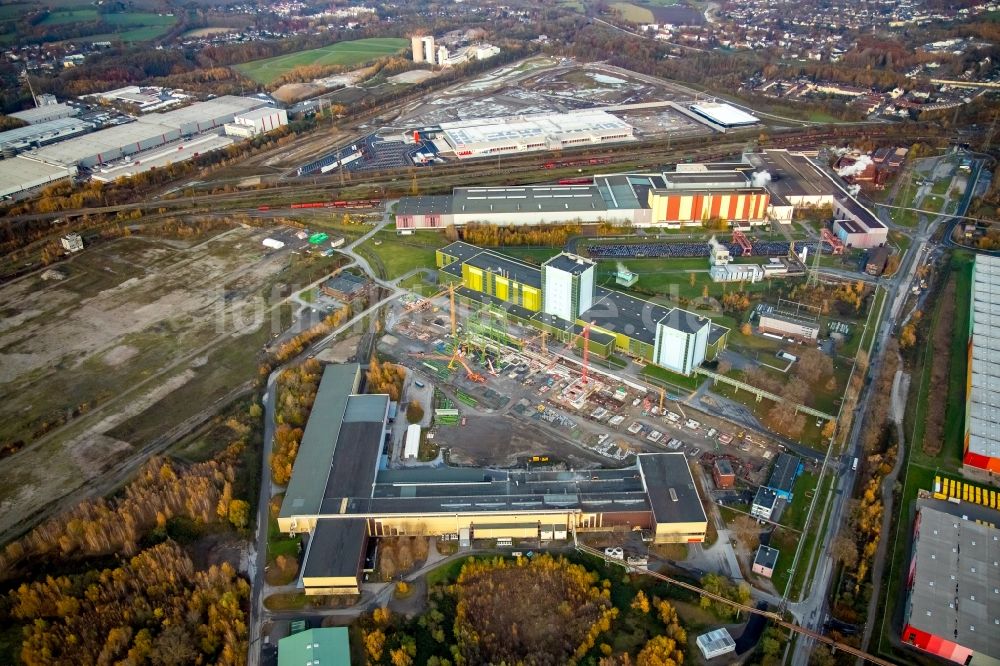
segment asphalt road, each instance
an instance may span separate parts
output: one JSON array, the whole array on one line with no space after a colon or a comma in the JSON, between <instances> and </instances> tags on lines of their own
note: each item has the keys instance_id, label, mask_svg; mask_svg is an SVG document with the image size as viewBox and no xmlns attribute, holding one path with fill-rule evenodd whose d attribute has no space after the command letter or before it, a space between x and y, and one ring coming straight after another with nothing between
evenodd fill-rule
<instances>
[{"instance_id":1,"label":"asphalt road","mask_svg":"<svg viewBox=\"0 0 1000 666\"><path fill-rule=\"evenodd\" d=\"M826 619L828 597L834 562L829 548L844 520L846 506L854 487L856 472L847 467L838 480L826 529L818 546L819 560L807 595L799 604L789 604L789 609L803 626L814 629L820 628ZM882 284L890 290L881 316L870 362L869 377L877 377L883 364L885 347L892 332L897 325L917 268L926 262L933 252L930 245L930 240L938 226L949 218L939 217L920 226L913 235L914 245L906 255L897 274ZM846 449L847 457L858 457L862 451L860 441L867 414L859 411L856 415ZM796 644L790 663L794 666L807 666L813 641L802 637ZM866 406L875 382L865 384L858 402L859 406ZM887 505L884 510L889 514L894 508Z\"/></svg>"},{"instance_id":2,"label":"asphalt road","mask_svg":"<svg viewBox=\"0 0 1000 666\"><path fill-rule=\"evenodd\" d=\"M262 628L270 614L263 606L264 581L263 577L266 560L270 499L277 489L272 486L269 464L275 428L274 410L277 380L283 370L302 361L324 349L340 335L362 321L370 314L404 293L395 286L374 277L370 266L364 258L354 252L354 248L367 241L391 221L387 211L382 220L367 233L346 247L342 251L354 260L370 278L390 292L388 296L353 317L328 335L312 344L296 357L275 369L269 376L263 401L265 409L261 478L253 552L249 559L249 576L251 580L251 594L248 666L257 666L260 660Z\"/></svg>"}]
</instances>

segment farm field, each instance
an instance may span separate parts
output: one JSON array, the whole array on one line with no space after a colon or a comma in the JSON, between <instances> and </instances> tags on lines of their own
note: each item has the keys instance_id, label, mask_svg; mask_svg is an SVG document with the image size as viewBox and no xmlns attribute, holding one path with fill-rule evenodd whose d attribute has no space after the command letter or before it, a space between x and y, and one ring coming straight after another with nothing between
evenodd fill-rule
<instances>
[{"instance_id":1,"label":"farm field","mask_svg":"<svg viewBox=\"0 0 1000 666\"><path fill-rule=\"evenodd\" d=\"M240 64L234 67L237 71L253 80L266 85L296 67L314 65L335 65L354 66L376 58L393 54L408 46L409 41L398 38L370 38L336 43L328 46Z\"/></svg>"},{"instance_id":2,"label":"farm field","mask_svg":"<svg viewBox=\"0 0 1000 666\"><path fill-rule=\"evenodd\" d=\"M152 40L166 33L177 21L176 16L145 12L131 12L100 14L97 10L89 8L60 8L53 11L42 21L40 25L63 25L80 22L93 24L99 21L113 31L86 36L88 40L103 41L139 42Z\"/></svg>"},{"instance_id":3,"label":"farm field","mask_svg":"<svg viewBox=\"0 0 1000 666\"><path fill-rule=\"evenodd\" d=\"M620 2L611 4L612 8L621 13L622 18L633 23L651 23L655 20L652 12L646 8L635 4Z\"/></svg>"}]
</instances>

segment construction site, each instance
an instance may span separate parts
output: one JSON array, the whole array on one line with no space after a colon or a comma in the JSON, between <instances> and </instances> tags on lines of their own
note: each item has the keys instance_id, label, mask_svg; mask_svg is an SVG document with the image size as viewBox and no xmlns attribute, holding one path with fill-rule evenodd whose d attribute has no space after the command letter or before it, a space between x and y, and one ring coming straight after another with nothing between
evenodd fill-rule
<instances>
[{"instance_id":1,"label":"construction site","mask_svg":"<svg viewBox=\"0 0 1000 666\"><path fill-rule=\"evenodd\" d=\"M449 463L504 466L619 467L633 464L637 453L671 451L685 454L693 460L735 455L746 479L751 482L783 446L779 440L692 407L691 400L636 370L603 353L607 336L590 324L538 330L491 304L475 302L454 283L426 297L410 295L397 302L386 320L396 322L379 343L379 353L411 370L414 385L430 388L425 409L433 416L431 434L423 440L418 460L403 460L399 451L393 453L392 462L405 466Z\"/></svg>"}]
</instances>

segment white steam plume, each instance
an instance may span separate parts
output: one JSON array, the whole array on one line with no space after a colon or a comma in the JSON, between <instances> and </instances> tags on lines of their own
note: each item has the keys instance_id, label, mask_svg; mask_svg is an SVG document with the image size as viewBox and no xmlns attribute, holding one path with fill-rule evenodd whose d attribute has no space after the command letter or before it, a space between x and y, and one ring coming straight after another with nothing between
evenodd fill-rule
<instances>
[{"instance_id":1,"label":"white steam plume","mask_svg":"<svg viewBox=\"0 0 1000 666\"><path fill-rule=\"evenodd\" d=\"M854 164L842 168L837 171L838 175L842 177L849 177L861 174L869 165L873 164L871 157L867 155L861 155Z\"/></svg>"},{"instance_id":2,"label":"white steam plume","mask_svg":"<svg viewBox=\"0 0 1000 666\"><path fill-rule=\"evenodd\" d=\"M765 187L773 179L771 175L767 170L753 173L751 177L752 185L755 187Z\"/></svg>"}]
</instances>

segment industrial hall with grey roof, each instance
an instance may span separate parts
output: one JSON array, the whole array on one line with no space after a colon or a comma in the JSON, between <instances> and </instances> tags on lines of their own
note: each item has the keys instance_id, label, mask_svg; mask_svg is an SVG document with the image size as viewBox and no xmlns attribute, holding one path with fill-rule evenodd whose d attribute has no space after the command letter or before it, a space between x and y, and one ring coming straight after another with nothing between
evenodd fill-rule
<instances>
[{"instance_id":1,"label":"industrial hall with grey roof","mask_svg":"<svg viewBox=\"0 0 1000 666\"><path fill-rule=\"evenodd\" d=\"M389 396L359 394L363 378L359 364L326 365L277 521L282 532L309 534L299 585L309 594L356 594L368 538L395 535L444 535L467 531L473 538L538 537L542 526L560 526L562 531L600 531L618 528L651 530L655 542L703 541L708 521L684 454L670 453L641 454L631 468L611 470L561 471L516 471L486 468L440 468L386 469L384 456L389 416Z\"/></svg>"}]
</instances>

